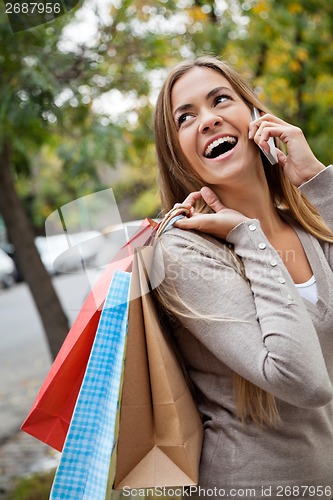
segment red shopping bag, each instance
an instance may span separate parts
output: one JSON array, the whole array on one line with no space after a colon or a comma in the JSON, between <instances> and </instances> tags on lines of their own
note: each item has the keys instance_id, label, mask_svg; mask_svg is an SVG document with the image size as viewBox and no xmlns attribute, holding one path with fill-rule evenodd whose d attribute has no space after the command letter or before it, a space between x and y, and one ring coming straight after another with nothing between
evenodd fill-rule
<instances>
[{"instance_id":1,"label":"red shopping bag","mask_svg":"<svg viewBox=\"0 0 333 500\"><path fill-rule=\"evenodd\" d=\"M138 230L127 244L123 246L105 270L95 286L88 296L64 342L43 384L27 417L21 427L22 430L60 451L62 450L88 361L104 301L115 270L130 271L133 261L134 249L141 246L149 245L152 240L152 236L157 223L149 219L145 219Z\"/></svg>"}]
</instances>

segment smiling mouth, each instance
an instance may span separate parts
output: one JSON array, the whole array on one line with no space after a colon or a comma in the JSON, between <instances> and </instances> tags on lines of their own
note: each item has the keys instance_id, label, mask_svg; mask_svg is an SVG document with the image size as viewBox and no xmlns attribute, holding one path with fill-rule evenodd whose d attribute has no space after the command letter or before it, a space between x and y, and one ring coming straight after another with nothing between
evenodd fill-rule
<instances>
[{"instance_id":1,"label":"smiling mouth","mask_svg":"<svg viewBox=\"0 0 333 500\"><path fill-rule=\"evenodd\" d=\"M217 158L217 157L222 155L233 149L236 145L238 141L237 137L230 136L226 136L218 139L209 144L204 153L204 156L209 159Z\"/></svg>"}]
</instances>

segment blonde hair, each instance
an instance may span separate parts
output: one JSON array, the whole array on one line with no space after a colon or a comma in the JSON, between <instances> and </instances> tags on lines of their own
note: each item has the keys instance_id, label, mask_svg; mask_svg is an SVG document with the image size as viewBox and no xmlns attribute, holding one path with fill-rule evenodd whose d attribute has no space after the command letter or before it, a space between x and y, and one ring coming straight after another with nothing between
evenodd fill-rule
<instances>
[{"instance_id":1,"label":"blonde hair","mask_svg":"<svg viewBox=\"0 0 333 500\"><path fill-rule=\"evenodd\" d=\"M171 101L171 94L174 84L188 71L196 67L202 67L216 71L226 78L249 108L256 107L263 112L269 112L265 105L260 101L250 86L242 79L238 73L226 63L216 58L205 56L197 59L180 63L169 74L160 92L157 102L155 114L155 139L159 173L159 184L163 211L169 211L175 203L183 202L190 192L199 190L206 184L193 169L180 148L177 128L173 117ZM333 234L322 219L319 213L306 197L290 182L279 165L272 166L262 154L264 169L272 200L277 207L287 209L293 217L308 233L323 241L333 242ZM274 397L235 373L234 387L239 417L244 421L249 417L256 423L260 425L264 424L273 425L278 419L278 411ZM158 299L169 313L177 315L178 309L176 304L189 308L179 296L171 298L171 291L163 287L157 291ZM210 208L202 203L195 208L203 212L208 212ZM242 263L238 261L238 272L245 277ZM230 252L237 258L232 250L227 247Z\"/></svg>"}]
</instances>

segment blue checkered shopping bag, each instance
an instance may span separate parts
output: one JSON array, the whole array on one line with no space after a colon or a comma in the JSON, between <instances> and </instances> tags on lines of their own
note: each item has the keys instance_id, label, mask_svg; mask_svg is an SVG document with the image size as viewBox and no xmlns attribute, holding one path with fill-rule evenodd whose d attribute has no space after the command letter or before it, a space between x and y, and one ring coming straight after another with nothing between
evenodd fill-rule
<instances>
[{"instance_id":1,"label":"blue checkered shopping bag","mask_svg":"<svg viewBox=\"0 0 333 500\"><path fill-rule=\"evenodd\" d=\"M51 493L50 500L105 500L111 454L116 443L116 419L121 383L128 323L129 289L131 274L121 271L116 271L113 278L101 315L93 346L64 447L60 463L54 481Z\"/></svg>"}]
</instances>

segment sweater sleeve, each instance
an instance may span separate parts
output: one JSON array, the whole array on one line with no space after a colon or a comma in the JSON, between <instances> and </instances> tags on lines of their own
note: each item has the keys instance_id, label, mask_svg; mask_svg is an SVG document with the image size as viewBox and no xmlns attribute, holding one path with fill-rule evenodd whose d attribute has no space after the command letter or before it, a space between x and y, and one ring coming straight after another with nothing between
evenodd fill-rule
<instances>
[{"instance_id":1,"label":"sweater sleeve","mask_svg":"<svg viewBox=\"0 0 333 500\"><path fill-rule=\"evenodd\" d=\"M333 165L330 165L323 170L308 181L299 187L300 191L306 196L317 209L326 223L333 232Z\"/></svg>"},{"instance_id":2,"label":"sweater sleeve","mask_svg":"<svg viewBox=\"0 0 333 500\"><path fill-rule=\"evenodd\" d=\"M208 246L200 243L200 236L196 235L193 242L193 233L179 230L163 236L164 245L160 245L164 260L165 277L160 286L172 289L181 301L176 315L181 323L218 359L234 371L264 390L293 405L308 408L325 405L332 399L333 391L323 357L319 340L310 317L301 298L297 293L291 278L282 261L261 230L259 221L253 220L240 224L229 233L228 240L234 245L235 251L242 259L249 282L241 276L227 255L225 248L221 246L218 252L209 252Z\"/></svg>"},{"instance_id":3,"label":"sweater sleeve","mask_svg":"<svg viewBox=\"0 0 333 500\"><path fill-rule=\"evenodd\" d=\"M317 209L329 228L333 231L333 165L330 165L308 181L300 186L299 188ZM333 244L327 242L323 242L322 245L327 260L332 270L333 270Z\"/></svg>"}]
</instances>

